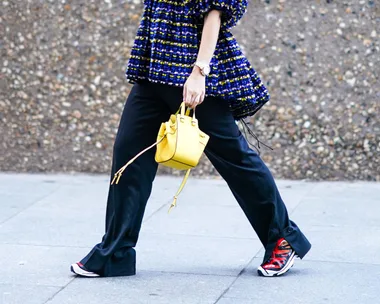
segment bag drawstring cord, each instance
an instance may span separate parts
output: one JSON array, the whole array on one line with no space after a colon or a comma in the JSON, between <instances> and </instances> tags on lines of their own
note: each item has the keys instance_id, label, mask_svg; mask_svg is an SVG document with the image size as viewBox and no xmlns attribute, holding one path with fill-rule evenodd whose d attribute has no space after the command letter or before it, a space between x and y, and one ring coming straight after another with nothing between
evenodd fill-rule
<instances>
[{"instance_id":1,"label":"bag drawstring cord","mask_svg":"<svg viewBox=\"0 0 380 304\"><path fill-rule=\"evenodd\" d=\"M134 157L129 161L115 173L114 177L111 182L111 185L116 184L118 184L121 177L121 176L127 167L132 163L140 156L144 153L160 143L161 143L166 136L166 133L161 139L145 149L140 152ZM177 206L177 199L179 195L183 189L186 183L190 173L191 169L188 169L178 190L173 199L173 201L169 208L168 213L175 207Z\"/></svg>"},{"instance_id":2,"label":"bag drawstring cord","mask_svg":"<svg viewBox=\"0 0 380 304\"><path fill-rule=\"evenodd\" d=\"M189 176L191 169L188 169L179 188L176 194L173 199L173 201L170 207L169 208L168 212L169 214L172 208L177 206L177 199L179 195L184 187Z\"/></svg>"},{"instance_id":3,"label":"bag drawstring cord","mask_svg":"<svg viewBox=\"0 0 380 304\"><path fill-rule=\"evenodd\" d=\"M111 185L116 184L118 184L122 174L128 166L132 163L141 155L155 146L162 142L163 140L166 136L166 133L161 139L145 149L140 152L134 157L130 160L122 167L116 172L113 179L111 183Z\"/></svg>"},{"instance_id":4,"label":"bag drawstring cord","mask_svg":"<svg viewBox=\"0 0 380 304\"><path fill-rule=\"evenodd\" d=\"M270 146L259 140L258 136L249 128L248 124L245 120L241 119L240 122L242 123L244 135L245 138L250 145L255 148L255 149L259 155L261 154L260 147L260 143L271 150L273 150L274 149ZM251 143L248 139L247 132L250 135L257 141L257 146Z\"/></svg>"}]
</instances>

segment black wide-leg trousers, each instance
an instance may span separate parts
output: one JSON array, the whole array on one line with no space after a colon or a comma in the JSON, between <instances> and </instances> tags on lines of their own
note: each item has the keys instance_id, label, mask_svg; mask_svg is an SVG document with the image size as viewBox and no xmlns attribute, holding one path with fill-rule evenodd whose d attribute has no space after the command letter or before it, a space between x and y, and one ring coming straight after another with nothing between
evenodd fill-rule
<instances>
[{"instance_id":1,"label":"black wide-leg trousers","mask_svg":"<svg viewBox=\"0 0 380 304\"><path fill-rule=\"evenodd\" d=\"M312 246L294 222L289 220L287 211L271 174L257 153L250 148L238 128L232 115L227 102L219 98L210 96L205 98L204 102L195 109L200 129L211 137L204 152L215 168L225 180L261 241L265 249L264 262L269 258L278 239L284 237L292 246L300 258L304 257ZM101 243L97 244L81 262L89 270L105 276L131 275L135 273L136 254L134 248L137 242L146 204L150 195L158 164L154 160L155 149L151 149L136 160L125 170L118 184L110 186L106 213L106 231ZM177 111L182 101L183 88L142 81L133 86L124 108L114 146L111 179L116 171L139 152L154 143L161 123L168 120L169 116Z\"/></svg>"}]
</instances>

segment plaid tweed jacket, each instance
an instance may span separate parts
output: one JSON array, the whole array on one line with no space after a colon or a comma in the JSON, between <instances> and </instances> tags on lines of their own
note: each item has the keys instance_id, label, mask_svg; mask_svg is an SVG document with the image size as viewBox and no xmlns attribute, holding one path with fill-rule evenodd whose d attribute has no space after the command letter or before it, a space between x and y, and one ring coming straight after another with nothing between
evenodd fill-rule
<instances>
[{"instance_id":1,"label":"plaid tweed jacket","mask_svg":"<svg viewBox=\"0 0 380 304\"><path fill-rule=\"evenodd\" d=\"M217 96L227 101L236 120L253 115L268 101L270 97L266 88L258 75L245 56L230 30L241 18L247 10L247 0L144 0L144 10L127 66L126 77L130 83L134 83L141 79L145 79L154 82L177 86L183 86L191 72L198 53L202 31L203 18L206 13L213 9L222 11L222 22L216 49L210 64L211 71L206 80L206 96Z\"/></svg>"}]
</instances>

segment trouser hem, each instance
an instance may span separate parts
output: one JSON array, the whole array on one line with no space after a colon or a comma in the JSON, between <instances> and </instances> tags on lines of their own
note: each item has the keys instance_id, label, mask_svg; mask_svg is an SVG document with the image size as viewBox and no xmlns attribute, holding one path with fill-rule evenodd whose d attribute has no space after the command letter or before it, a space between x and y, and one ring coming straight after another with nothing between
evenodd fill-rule
<instances>
[{"instance_id":1,"label":"trouser hem","mask_svg":"<svg viewBox=\"0 0 380 304\"><path fill-rule=\"evenodd\" d=\"M298 227L291 221L291 225L282 230L278 230L277 237L273 236L271 238L272 241L267 245L264 257L263 262L265 262L270 258L278 240L278 239L283 238L287 241L294 250L299 258L303 259L308 252L311 248L311 244Z\"/></svg>"},{"instance_id":2,"label":"trouser hem","mask_svg":"<svg viewBox=\"0 0 380 304\"><path fill-rule=\"evenodd\" d=\"M94 272L98 274L103 277L127 276L131 276L136 274L136 251L132 248L123 249L112 254L108 256L106 255L102 255L101 252L97 252L96 246L90 254L84 258L83 258L81 262L87 270Z\"/></svg>"}]
</instances>

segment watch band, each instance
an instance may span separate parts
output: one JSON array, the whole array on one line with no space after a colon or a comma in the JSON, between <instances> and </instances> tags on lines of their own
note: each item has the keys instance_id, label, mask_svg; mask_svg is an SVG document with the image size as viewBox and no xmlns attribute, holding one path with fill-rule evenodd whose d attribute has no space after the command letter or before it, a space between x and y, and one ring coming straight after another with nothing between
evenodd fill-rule
<instances>
[{"instance_id":1,"label":"watch band","mask_svg":"<svg viewBox=\"0 0 380 304\"><path fill-rule=\"evenodd\" d=\"M210 66L207 62L201 61L197 61L194 63L194 67L195 66L199 67L200 70L202 75L204 76L208 76L210 72Z\"/></svg>"}]
</instances>

